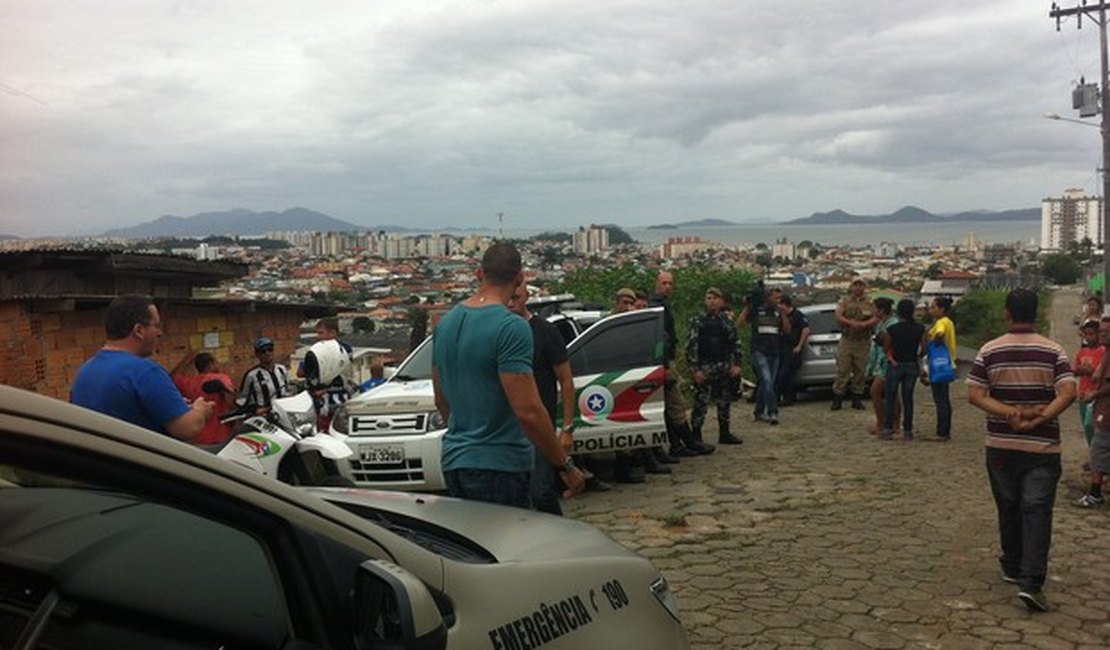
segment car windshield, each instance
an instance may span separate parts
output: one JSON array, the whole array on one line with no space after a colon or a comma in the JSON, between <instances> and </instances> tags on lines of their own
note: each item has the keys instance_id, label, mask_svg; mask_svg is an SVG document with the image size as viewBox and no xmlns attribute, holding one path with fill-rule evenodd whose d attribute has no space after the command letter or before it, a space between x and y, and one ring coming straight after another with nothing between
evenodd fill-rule
<instances>
[{"instance_id":1,"label":"car windshield","mask_svg":"<svg viewBox=\"0 0 1110 650\"><path fill-rule=\"evenodd\" d=\"M839 333L839 326L835 318L835 311L825 311L809 312L805 314L809 322L811 334L816 335Z\"/></svg>"},{"instance_id":2,"label":"car windshield","mask_svg":"<svg viewBox=\"0 0 1110 650\"><path fill-rule=\"evenodd\" d=\"M396 380L409 381L432 378L432 351L431 338L429 337L399 367L393 378Z\"/></svg>"}]
</instances>

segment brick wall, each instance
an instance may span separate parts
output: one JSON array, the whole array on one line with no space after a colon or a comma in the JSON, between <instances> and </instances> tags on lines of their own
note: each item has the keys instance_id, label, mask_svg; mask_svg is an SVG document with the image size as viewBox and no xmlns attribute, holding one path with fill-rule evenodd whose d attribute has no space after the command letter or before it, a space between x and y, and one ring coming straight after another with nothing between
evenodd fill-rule
<instances>
[{"instance_id":1,"label":"brick wall","mask_svg":"<svg viewBox=\"0 0 1110 650\"><path fill-rule=\"evenodd\" d=\"M26 305L16 302L0 302L0 382L62 399L68 399L71 384L81 364L101 347L105 340L102 309L61 312L36 313ZM286 364L298 338L303 314L294 310L268 310L248 311L217 305L212 306L170 304L159 306L165 330L154 359L169 371L191 351L208 351L220 361L223 370L238 384L243 374L256 363L252 342L261 335L274 339L278 361Z\"/></svg>"}]
</instances>

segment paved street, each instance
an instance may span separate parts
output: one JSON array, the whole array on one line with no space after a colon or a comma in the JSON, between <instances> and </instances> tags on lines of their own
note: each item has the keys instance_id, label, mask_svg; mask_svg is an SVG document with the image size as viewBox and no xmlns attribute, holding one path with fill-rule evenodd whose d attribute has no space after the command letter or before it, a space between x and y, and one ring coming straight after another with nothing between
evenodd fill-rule
<instances>
[{"instance_id":1,"label":"paved street","mask_svg":"<svg viewBox=\"0 0 1110 650\"><path fill-rule=\"evenodd\" d=\"M1016 596L1018 588L1000 580L995 513L984 468L984 419L967 401L963 380L953 387L954 441L880 442L866 432L870 411L829 411L828 398L820 397L784 410L780 427L752 423L748 403L734 404L734 429L746 439L743 446L719 448L713 456L685 460L671 476L650 476L647 483L584 496L566 503L569 515L596 524L630 548L652 559L676 590L693 647L816 648L1110 648L1110 510L1088 511L1072 506L1086 482L1080 466L1086 453L1074 407L1064 414L1065 470L1058 496L1047 594L1055 610L1031 616ZM1079 308L1079 293L1060 293L1054 304L1054 331L1067 333L1057 338L1073 353L1077 337L1070 319ZM927 388L916 390L915 428L919 434L933 434L934 410Z\"/></svg>"}]
</instances>

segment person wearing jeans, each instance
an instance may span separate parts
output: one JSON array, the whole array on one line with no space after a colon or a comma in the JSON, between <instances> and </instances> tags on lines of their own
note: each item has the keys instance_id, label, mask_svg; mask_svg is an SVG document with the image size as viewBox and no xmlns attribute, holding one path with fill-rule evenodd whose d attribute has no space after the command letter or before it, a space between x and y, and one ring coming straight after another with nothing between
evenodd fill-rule
<instances>
[{"instance_id":1,"label":"person wearing jeans","mask_svg":"<svg viewBox=\"0 0 1110 650\"><path fill-rule=\"evenodd\" d=\"M752 366L758 381L755 408L756 419L770 421L774 418L773 423L777 424L778 411L776 381L780 369L781 355L777 349L772 351L752 349Z\"/></svg>"},{"instance_id":2,"label":"person wearing jeans","mask_svg":"<svg viewBox=\"0 0 1110 650\"><path fill-rule=\"evenodd\" d=\"M1053 509L1058 481L1062 473L1060 456L1047 454L1037 455L992 448L988 453L986 465L992 493L997 506L1001 553L1000 561L1004 576L1017 579L1024 589L1040 592L1046 578L1052 526Z\"/></svg>"},{"instance_id":3,"label":"person wearing jeans","mask_svg":"<svg viewBox=\"0 0 1110 650\"><path fill-rule=\"evenodd\" d=\"M987 413L986 467L998 515L1002 576L1002 581L1020 585L1018 596L1032 612L1048 611L1050 606L1043 592L1051 540L1053 510L1056 488L1060 475L1060 429L1058 417L1075 399L1076 387L1069 359L1059 344L1034 332L1038 300L1036 292L1026 289L1014 289L1006 297L1006 310L1009 332L984 344L980 349L967 379L969 402Z\"/></svg>"},{"instance_id":4,"label":"person wearing jeans","mask_svg":"<svg viewBox=\"0 0 1110 650\"><path fill-rule=\"evenodd\" d=\"M752 367L758 378L757 396L754 416L756 421L765 421L773 425L778 425L777 380L781 358L781 340L783 335L791 333L791 323L781 303L777 304L760 281L749 297L745 306L737 320L738 330L748 323L752 325L751 348Z\"/></svg>"},{"instance_id":5,"label":"person wearing jeans","mask_svg":"<svg viewBox=\"0 0 1110 650\"><path fill-rule=\"evenodd\" d=\"M913 440L913 393L920 369L919 360L924 355L925 339L925 328L914 320L915 305L911 299L899 300L896 310L899 321L886 329L882 334L883 348L889 363L885 383L885 418L881 438L885 440L892 440L897 399L900 390L902 399L903 435L906 441Z\"/></svg>"}]
</instances>

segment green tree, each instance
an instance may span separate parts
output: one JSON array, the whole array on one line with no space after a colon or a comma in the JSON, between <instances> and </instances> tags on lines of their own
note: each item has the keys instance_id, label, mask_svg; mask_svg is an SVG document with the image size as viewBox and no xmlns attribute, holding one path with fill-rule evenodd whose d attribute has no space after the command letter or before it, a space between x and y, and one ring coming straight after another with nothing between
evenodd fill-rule
<instances>
[{"instance_id":1,"label":"green tree","mask_svg":"<svg viewBox=\"0 0 1110 650\"><path fill-rule=\"evenodd\" d=\"M1009 290L1003 289L983 290L971 290L953 306L951 317L956 326L958 340L961 347L978 348L984 343L1005 333L1008 328L1005 316L1005 300ZM1036 328L1039 332L1048 334L1048 314L1051 302L1051 294L1047 291L1040 291L1039 296Z\"/></svg>"},{"instance_id":2,"label":"green tree","mask_svg":"<svg viewBox=\"0 0 1110 650\"><path fill-rule=\"evenodd\" d=\"M628 244L632 244L636 242L629 234L617 225L608 224L600 226L608 231L609 241L610 245Z\"/></svg>"},{"instance_id":3,"label":"green tree","mask_svg":"<svg viewBox=\"0 0 1110 650\"><path fill-rule=\"evenodd\" d=\"M738 315L743 306L746 297L754 285L755 277L750 271L718 268L703 264L672 270L675 281L675 289L668 303L675 320L679 354L676 359L676 371L680 374L685 374L685 362L682 352L685 348L686 335L689 319L704 309L704 296L707 288L716 287L722 290L728 298L734 316ZM599 305L606 309L611 308L616 291L624 286L652 292L658 270L629 264L618 267L587 267L570 273L560 282L552 286L552 293L572 292L581 302Z\"/></svg>"},{"instance_id":4,"label":"green tree","mask_svg":"<svg viewBox=\"0 0 1110 650\"><path fill-rule=\"evenodd\" d=\"M1044 276L1056 284L1067 285L1075 283L1082 274L1082 267L1071 255L1060 253L1054 253L1046 256L1041 260L1041 271Z\"/></svg>"},{"instance_id":5,"label":"green tree","mask_svg":"<svg viewBox=\"0 0 1110 650\"><path fill-rule=\"evenodd\" d=\"M572 233L546 231L532 237L533 241L548 242L553 242L568 243L572 241L573 237Z\"/></svg>"}]
</instances>

